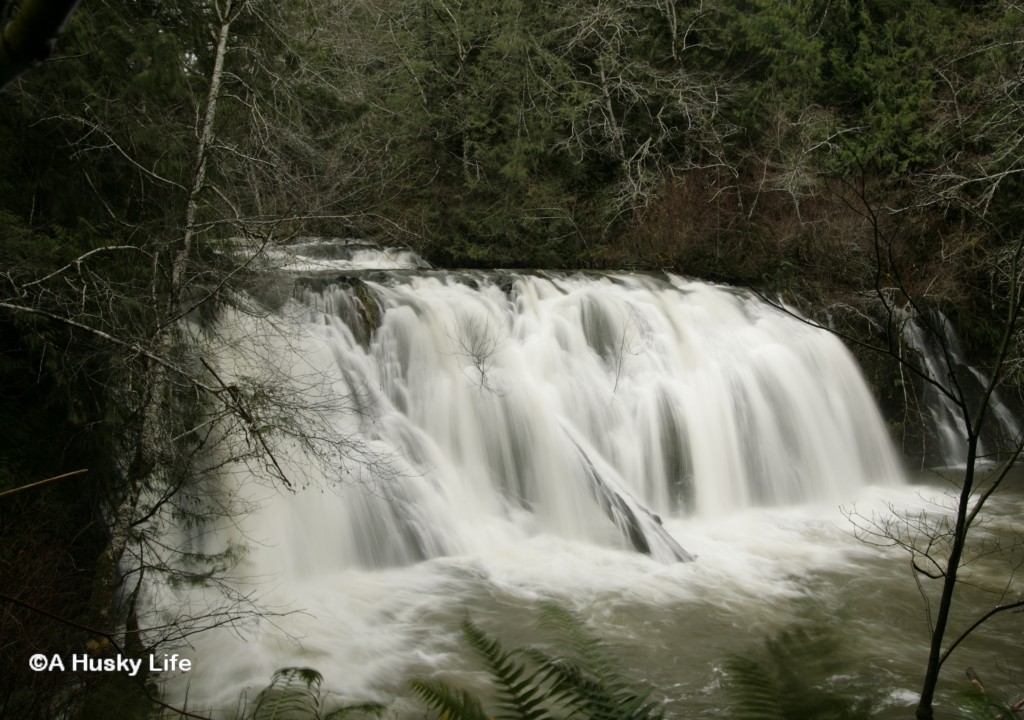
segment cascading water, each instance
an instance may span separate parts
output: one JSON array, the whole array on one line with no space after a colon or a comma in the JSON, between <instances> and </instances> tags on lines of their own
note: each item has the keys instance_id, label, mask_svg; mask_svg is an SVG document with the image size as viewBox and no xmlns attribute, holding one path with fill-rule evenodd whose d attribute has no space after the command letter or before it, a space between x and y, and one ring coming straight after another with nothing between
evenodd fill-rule
<instances>
[{"instance_id":1,"label":"cascading water","mask_svg":"<svg viewBox=\"0 0 1024 720\"><path fill-rule=\"evenodd\" d=\"M254 485L241 473L225 473L218 496L240 498L260 509L215 526L183 531L183 542L197 551L216 552L234 543L249 546L235 585L240 593L259 591L277 604L311 613L263 628L241 656L236 641L212 632L195 641L194 652L230 668L212 677L171 677L169 691L205 707L233 708L241 689L260 685L280 666L310 663L364 696L415 665L436 668L450 649L450 636L438 648L426 639L461 607L487 598L630 597L655 604L722 583L719 527L737 528L733 544L759 559L743 571L744 584L763 597L785 591L758 575L777 572L772 540L788 523L746 515L756 508L832 507L858 496L868 484L898 485L902 474L878 411L851 356L839 340L741 292L673 277L366 271L342 280L309 277L270 324L241 316L224 319L222 329L234 351L220 353L220 371L225 378L256 374L272 365L292 378L308 404L321 406L325 397L345 398L346 410L323 416L354 450L331 466L306 460L293 447L278 448L285 471L305 489L292 494ZM789 556L786 573L827 561L815 528ZM169 590L157 604L184 602ZM240 350L257 337L259 352ZM288 634L306 638L290 647Z\"/></svg>"},{"instance_id":2,"label":"cascading water","mask_svg":"<svg viewBox=\"0 0 1024 720\"><path fill-rule=\"evenodd\" d=\"M333 554L330 563L376 567L469 552L492 540L498 544L542 531L597 544L633 547L664 561L688 558L657 521L663 515L719 514L754 505L779 505L847 495L866 481L897 478L897 465L873 403L850 356L839 341L736 292L675 278L499 276L480 275L396 277L362 281L362 300L348 284L306 291L290 312L303 314L294 331L308 336L301 354L329 353L333 361L318 371L336 374L362 410L357 433L388 457L388 477L345 489L329 522L351 532L347 551ZM365 302L376 305L368 314L380 317L367 347L356 339L367 335Z\"/></svg>"},{"instance_id":3,"label":"cascading water","mask_svg":"<svg viewBox=\"0 0 1024 720\"><path fill-rule=\"evenodd\" d=\"M960 393L966 400L969 409L973 412L975 403L990 380L982 372L968 364L953 326L949 319L939 311L933 311L926 324L909 314L901 319L902 335L907 346L919 355L924 373L935 381L936 385L924 384L922 398L927 415L927 431L936 442L939 452L924 452L925 460L936 466L962 467L967 461L967 433L963 413L954 398L936 386L941 386L953 393ZM989 402L989 421L980 439L978 454L982 458L1003 453L1017 445L1022 435L1021 426L998 392L994 392ZM956 384L950 381L951 372L956 378Z\"/></svg>"}]
</instances>

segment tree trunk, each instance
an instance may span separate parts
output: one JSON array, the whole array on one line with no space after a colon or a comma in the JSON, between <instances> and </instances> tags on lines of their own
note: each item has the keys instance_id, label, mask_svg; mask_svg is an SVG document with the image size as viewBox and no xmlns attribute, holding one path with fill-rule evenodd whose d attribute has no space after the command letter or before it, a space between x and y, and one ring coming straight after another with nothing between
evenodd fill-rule
<instances>
[{"instance_id":1,"label":"tree trunk","mask_svg":"<svg viewBox=\"0 0 1024 720\"><path fill-rule=\"evenodd\" d=\"M209 150L214 138L214 125L223 76L223 68L233 16L233 0L227 0L219 15L221 26L218 33L218 41L206 104L196 152L196 161L185 216L185 223L181 240L175 252L171 268L171 283L169 303L171 308L170 317L175 317L183 284L184 272L194 240L200 195L205 186L205 182Z\"/></svg>"},{"instance_id":2,"label":"tree trunk","mask_svg":"<svg viewBox=\"0 0 1024 720\"><path fill-rule=\"evenodd\" d=\"M947 562L935 624L932 630L928 661L920 698L916 711L916 720L933 720L934 715L933 706L934 696L942 663L942 646L957 583L958 570L967 538L967 518L973 486L978 443L978 435L972 432L968 440L968 452L964 479L959 499L956 523L950 555Z\"/></svg>"},{"instance_id":3,"label":"tree trunk","mask_svg":"<svg viewBox=\"0 0 1024 720\"><path fill-rule=\"evenodd\" d=\"M121 567L144 488L157 470L160 445L167 440L161 436L161 417L172 410L172 388L168 380L169 368L147 357L144 362L143 381L146 386L132 449L132 459L126 471L120 500L110 520L110 538L97 564L91 608L99 627L117 635L125 625L123 617L114 618L111 614L116 604L116 593L121 580ZM196 151L196 161L180 240L171 260L169 297L166 318L156 313L152 355L162 358L170 357L174 320L180 312L185 269L194 240L200 193L204 190L208 155L214 138L214 125L231 25L233 0L227 0L220 14L221 25L210 84ZM154 283L160 269L154 264ZM133 638L133 645L138 645L138 638Z\"/></svg>"}]
</instances>

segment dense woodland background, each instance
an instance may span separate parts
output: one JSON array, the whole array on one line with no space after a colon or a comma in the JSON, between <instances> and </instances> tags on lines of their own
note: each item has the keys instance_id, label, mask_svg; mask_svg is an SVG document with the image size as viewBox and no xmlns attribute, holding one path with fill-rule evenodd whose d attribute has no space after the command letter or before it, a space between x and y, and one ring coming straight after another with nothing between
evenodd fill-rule
<instances>
[{"instance_id":1,"label":"dense woodland background","mask_svg":"<svg viewBox=\"0 0 1024 720\"><path fill-rule=\"evenodd\" d=\"M239 298L266 248L308 234L357 237L412 246L438 266L657 269L785 293L825 312L867 315L880 293L901 291L957 320L969 354L982 365L999 336L1005 277L1024 228L1024 5L1008 0L563 0L150 1L88 0L77 9L51 58L0 91L0 493L80 468L88 473L0 496L0 704L3 717L48 717L66 704L103 718L103 692L127 696L87 678L29 673L24 661L32 651L80 648L91 630L107 630L117 564L158 496L171 503L208 439L191 432L211 402L255 435L248 405L191 357L175 323ZM74 698L61 692L61 683L77 683Z\"/></svg>"}]
</instances>

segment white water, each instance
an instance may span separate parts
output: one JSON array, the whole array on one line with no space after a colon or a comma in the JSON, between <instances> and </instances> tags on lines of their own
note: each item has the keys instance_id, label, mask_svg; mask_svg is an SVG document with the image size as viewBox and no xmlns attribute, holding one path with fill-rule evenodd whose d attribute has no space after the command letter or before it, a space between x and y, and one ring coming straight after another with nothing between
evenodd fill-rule
<instances>
[{"instance_id":1,"label":"white water","mask_svg":"<svg viewBox=\"0 0 1024 720\"><path fill-rule=\"evenodd\" d=\"M388 283L366 283L384 311L369 348L362 347L342 317L351 291L333 286L289 308L299 344L272 352L285 365L333 379L331 392L357 394L364 417L335 419L387 457L391 472L373 479L369 493L359 487L345 491L327 520L334 533L348 532L343 548L313 562L318 568L404 564L426 557L477 552L542 532L613 547L628 547L594 495L594 479L632 509L659 560L673 560L670 550L658 546L650 514L719 516L752 506L779 505L845 497L866 483L895 481L900 473L877 411L848 352L837 339L734 292L673 278L670 284L641 276L611 279L516 277L509 294L485 276L473 278L479 289L459 279L429 276Z\"/></svg>"},{"instance_id":2,"label":"white water","mask_svg":"<svg viewBox=\"0 0 1024 720\"><path fill-rule=\"evenodd\" d=\"M990 379L979 370L968 365L951 322L940 312L936 311L928 325L909 315L901 320L903 337L908 346L920 355L923 372L937 384L925 385L923 402L930 421L929 430L939 443L938 465L945 467L963 467L966 463L967 435L965 418L957 401L958 397L966 399L967 406L973 414L975 406L972 396L978 396ZM1019 445L1022 434L1021 426L998 392L994 392L989 403L988 428L982 433L978 451L979 457L984 458L991 452L995 456ZM951 395L941 391L939 387L945 388ZM925 328L932 328L931 336Z\"/></svg>"},{"instance_id":3,"label":"white water","mask_svg":"<svg viewBox=\"0 0 1024 720\"><path fill-rule=\"evenodd\" d=\"M356 239L342 240L335 238L308 237L300 239L286 246L272 248L266 252L267 260L273 271L293 273L309 273L333 271L349 271L367 269L424 269L430 266L421 258L406 248L380 248Z\"/></svg>"},{"instance_id":4,"label":"white water","mask_svg":"<svg viewBox=\"0 0 1024 720\"><path fill-rule=\"evenodd\" d=\"M215 527L195 528L181 540L197 550L215 552L234 542L249 547L232 586L273 606L303 611L232 634L223 629L192 638L195 671L168 678L168 696L230 716L243 692L261 688L280 666L311 665L346 699L384 699L412 674L457 667L457 628L464 609L505 619L507 628L538 598L559 597L611 634L646 642L639 629L662 610L714 601L714 624L742 622L753 632L772 626L807 590L802 580L824 570L853 572L868 551L845 534L838 505L877 500L872 486L897 487L902 474L880 417L851 356L837 339L735 291L676 278L427 274L364 281L379 310L362 314L348 285L307 292L281 312L273 326L241 316L225 320L220 372L229 377L256 375L274 366L293 379L311 406L339 397L362 412L324 410L326 421L355 444L354 458L325 465L305 459L287 444L279 447L288 476L304 489L293 494L252 482L245 472L225 473L218 495L257 505L259 510ZM165 591L155 602L169 612L202 607L214 591ZM615 620L623 607L646 607L637 626ZM381 319L367 346L358 341L366 314ZM685 621L699 635L701 622Z\"/></svg>"}]
</instances>

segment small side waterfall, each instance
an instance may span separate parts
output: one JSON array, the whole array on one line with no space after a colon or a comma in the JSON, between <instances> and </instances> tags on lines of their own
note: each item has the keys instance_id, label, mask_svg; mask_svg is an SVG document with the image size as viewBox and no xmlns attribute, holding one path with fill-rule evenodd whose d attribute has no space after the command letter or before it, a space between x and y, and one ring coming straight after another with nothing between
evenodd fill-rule
<instances>
[{"instance_id":1,"label":"small side waterfall","mask_svg":"<svg viewBox=\"0 0 1024 720\"><path fill-rule=\"evenodd\" d=\"M743 508L843 499L867 483L897 483L901 472L877 409L850 354L836 337L804 324L742 292L672 277L486 273L468 274L376 272L342 282L308 281L276 322L289 328L278 337L238 325L239 338L254 335L277 346L261 352L285 374L317 378L357 411L326 418L381 462L341 464L325 473L296 457L290 470L333 492L281 499L262 514L252 534L276 538L272 546L257 549L258 562L304 574L354 567L373 568L406 564L432 557L494 552L538 533L645 553L666 563L692 556L665 530L661 518L732 513ZM254 371L224 364L227 375Z\"/></svg>"},{"instance_id":2,"label":"small side waterfall","mask_svg":"<svg viewBox=\"0 0 1024 720\"><path fill-rule=\"evenodd\" d=\"M939 311L933 311L928 320L929 333L921 320L908 315L901 322L904 342L913 351L919 355L923 371L940 385L952 392L961 392L972 412L989 380L987 376L967 363L958 337L950 320ZM955 399L934 385L923 383L921 398L927 416L926 431L936 450L932 452L925 448L925 461L935 466L956 467L966 464L967 433L964 416ZM999 393L995 391L990 400L988 421L979 442L979 457L995 456L1018 444L1022 431L1020 423ZM955 378L955 383L951 381L951 372Z\"/></svg>"}]
</instances>

